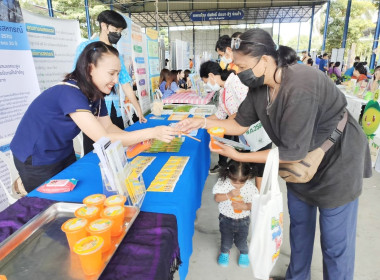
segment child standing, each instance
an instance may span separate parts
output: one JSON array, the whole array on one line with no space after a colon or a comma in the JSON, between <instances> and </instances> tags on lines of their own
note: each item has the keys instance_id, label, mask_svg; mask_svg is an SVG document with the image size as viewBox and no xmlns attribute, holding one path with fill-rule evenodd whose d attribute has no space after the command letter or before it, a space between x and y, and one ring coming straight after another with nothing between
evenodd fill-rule
<instances>
[{"instance_id":1,"label":"child standing","mask_svg":"<svg viewBox=\"0 0 380 280\"><path fill-rule=\"evenodd\" d=\"M248 252L247 238L249 230L251 203L253 193L259 193L252 180L256 175L257 171L255 166L249 163L237 162L231 159L227 164L219 170L219 179L213 188L214 200L219 203L219 224L221 235L221 252L218 258L218 263L220 266L227 267L229 263L229 252L232 246L234 242L236 246L240 251L240 255L238 263L240 267L248 267L249 263Z\"/></svg>"}]
</instances>

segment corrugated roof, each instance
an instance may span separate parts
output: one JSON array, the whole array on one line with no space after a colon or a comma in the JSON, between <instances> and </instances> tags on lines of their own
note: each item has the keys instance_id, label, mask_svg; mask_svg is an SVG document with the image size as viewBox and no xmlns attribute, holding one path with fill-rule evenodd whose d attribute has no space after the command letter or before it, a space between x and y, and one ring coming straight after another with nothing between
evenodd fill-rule
<instances>
[{"instance_id":1,"label":"corrugated roof","mask_svg":"<svg viewBox=\"0 0 380 280\"><path fill-rule=\"evenodd\" d=\"M247 24L277 23L304 22L309 20L312 14L312 6L315 5L315 13L320 10L327 1L301 0L251 0L239 0L235 1L217 0L211 0L201 1L197 0L187 1L178 0L174 1L158 0L158 20L159 26L177 26L224 25ZM113 0L113 4L115 8L125 13L130 13L133 21L143 27L156 27L156 9L154 0L139 0L135 1L125 0ZM200 21L192 21L190 16L192 12L204 11L205 12L216 11L219 10L240 10L245 14L242 20L222 20ZM110 2L105 0L105 4Z\"/></svg>"}]
</instances>

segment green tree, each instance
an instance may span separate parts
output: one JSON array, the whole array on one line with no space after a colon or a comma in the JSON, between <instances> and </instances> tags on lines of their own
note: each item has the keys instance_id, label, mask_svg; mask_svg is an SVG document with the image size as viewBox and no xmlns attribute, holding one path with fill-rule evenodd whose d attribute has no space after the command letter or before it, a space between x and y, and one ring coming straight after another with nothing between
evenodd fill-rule
<instances>
[{"instance_id":1,"label":"green tree","mask_svg":"<svg viewBox=\"0 0 380 280\"><path fill-rule=\"evenodd\" d=\"M299 44L298 51L300 52L306 50L308 50L309 40L309 36L307 35L301 35L299 40ZM286 45L292 48L297 51L298 37L299 36L296 36L291 38L287 41ZM313 36L312 39L311 50L319 50L321 46L321 44L318 38Z\"/></svg>"},{"instance_id":2,"label":"green tree","mask_svg":"<svg viewBox=\"0 0 380 280\"><path fill-rule=\"evenodd\" d=\"M373 2L368 0L356 0L352 2L346 44L346 53L354 42L356 46L355 54L364 57L369 57L371 54L373 36L372 31L375 26L371 19L371 14L376 13L377 10ZM347 5L347 0L332 0L330 6L329 24L328 24L326 40L326 52L331 53L333 48L340 48L342 43L345 20ZM321 15L322 22L325 22L325 17L326 13L322 12ZM322 25L320 30L323 35L324 25Z\"/></svg>"},{"instance_id":3,"label":"green tree","mask_svg":"<svg viewBox=\"0 0 380 280\"><path fill-rule=\"evenodd\" d=\"M55 17L65 19L74 19L79 21L81 32L81 37L88 38L86 16L84 2L83 0L52 0L52 3ZM99 32L99 28L98 24L96 20L99 13L104 10L109 9L109 6L103 4L99 1L89 0L89 8L91 28L92 34ZM48 15L47 4L46 0L36 0L32 1L26 0L20 0L20 4L22 8L37 14Z\"/></svg>"}]
</instances>

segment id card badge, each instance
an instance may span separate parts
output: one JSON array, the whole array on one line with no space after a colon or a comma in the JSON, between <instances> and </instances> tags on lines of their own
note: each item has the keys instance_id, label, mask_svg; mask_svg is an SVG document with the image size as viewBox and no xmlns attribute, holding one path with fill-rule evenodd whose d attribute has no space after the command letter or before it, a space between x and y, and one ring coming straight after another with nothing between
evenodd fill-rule
<instances>
[{"instance_id":1,"label":"id card badge","mask_svg":"<svg viewBox=\"0 0 380 280\"><path fill-rule=\"evenodd\" d=\"M249 127L249 128L243 135L244 139L251 148L252 149L250 150L255 152L266 146L272 142L262 125L260 120L258 121Z\"/></svg>"}]
</instances>

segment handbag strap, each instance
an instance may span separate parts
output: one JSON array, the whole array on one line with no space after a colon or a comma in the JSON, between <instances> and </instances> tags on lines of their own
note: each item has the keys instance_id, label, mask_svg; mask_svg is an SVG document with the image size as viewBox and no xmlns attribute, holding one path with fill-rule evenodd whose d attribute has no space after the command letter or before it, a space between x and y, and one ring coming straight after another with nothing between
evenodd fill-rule
<instances>
[{"instance_id":1,"label":"handbag strap","mask_svg":"<svg viewBox=\"0 0 380 280\"><path fill-rule=\"evenodd\" d=\"M346 110L345 109L343 117L339 122L336 128L335 129L326 141L322 144L321 149L326 153L336 142L342 134L346 125L348 118L348 114Z\"/></svg>"}]
</instances>

